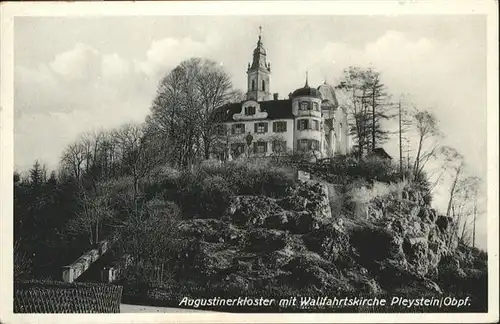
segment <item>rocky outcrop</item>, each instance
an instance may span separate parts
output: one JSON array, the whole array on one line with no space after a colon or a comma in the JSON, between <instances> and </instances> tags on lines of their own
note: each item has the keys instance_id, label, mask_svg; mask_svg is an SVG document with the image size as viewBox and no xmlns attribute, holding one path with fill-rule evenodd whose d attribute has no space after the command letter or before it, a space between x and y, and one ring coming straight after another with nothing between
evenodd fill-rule
<instances>
[{"instance_id":1,"label":"rocky outcrop","mask_svg":"<svg viewBox=\"0 0 500 324\"><path fill-rule=\"evenodd\" d=\"M352 293L373 295L402 294L415 296L438 295L444 291L440 285L453 285L442 276L451 273L455 276L481 277L470 269L474 266L461 260L468 260L465 254L455 261L453 241L449 238L449 220L439 216L420 199L418 194L407 192L402 196L387 196L376 198L368 204L371 211L365 219L353 219L330 214L327 189L323 184L309 181L298 183L296 187L289 189L286 198L277 199L261 196L234 196L221 219L194 219L181 222L178 230L193 242L185 253L180 253L180 263L186 266L176 275L191 280L195 278L201 283L214 285L238 293L264 290L271 286L325 294L347 294ZM461 264L467 264L468 275Z\"/></svg>"}]
</instances>

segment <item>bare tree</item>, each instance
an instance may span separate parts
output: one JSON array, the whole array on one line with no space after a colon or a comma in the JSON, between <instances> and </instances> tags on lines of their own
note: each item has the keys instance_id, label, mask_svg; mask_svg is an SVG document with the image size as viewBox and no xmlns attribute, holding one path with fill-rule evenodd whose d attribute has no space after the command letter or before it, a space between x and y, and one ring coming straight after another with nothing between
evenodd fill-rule
<instances>
[{"instance_id":1,"label":"bare tree","mask_svg":"<svg viewBox=\"0 0 500 324\"><path fill-rule=\"evenodd\" d=\"M100 234L102 226L102 222L112 217L113 216L113 212L106 195L99 190L99 194L93 193L87 193L86 191L82 191L78 200L80 205L79 209L75 216L68 222L68 231L75 233L87 233L91 245L99 242L101 238Z\"/></svg>"},{"instance_id":2,"label":"bare tree","mask_svg":"<svg viewBox=\"0 0 500 324\"><path fill-rule=\"evenodd\" d=\"M217 108L228 102L234 102L239 93L231 89L232 85L228 74L218 65L214 61L194 58L182 62L166 76L161 81L147 121L149 131L160 134L165 144L164 151L168 151L168 160L178 166L187 167L197 159L208 158L213 144L216 139L213 126L219 122L220 114L214 113Z\"/></svg>"},{"instance_id":3,"label":"bare tree","mask_svg":"<svg viewBox=\"0 0 500 324\"><path fill-rule=\"evenodd\" d=\"M409 162L405 166L404 161L404 144L408 145L409 141L407 134L410 131L412 123L411 122L411 114L415 112L415 107L412 106L405 103L401 97L398 103L398 129L399 151L399 172L403 178L405 167L408 168L409 170Z\"/></svg>"},{"instance_id":4,"label":"bare tree","mask_svg":"<svg viewBox=\"0 0 500 324\"><path fill-rule=\"evenodd\" d=\"M458 186L461 180L465 165L463 156L455 149L447 146L445 146L440 149L445 161L446 169L449 173L451 178L451 183L447 207L446 216L450 216L452 206Z\"/></svg>"},{"instance_id":5,"label":"bare tree","mask_svg":"<svg viewBox=\"0 0 500 324\"><path fill-rule=\"evenodd\" d=\"M203 61L201 63L200 72L196 80L196 84L200 95L201 105L199 125L199 129L203 148L203 157L208 160L211 147L216 137L213 125L219 122L218 115L214 113L216 109L229 101L232 97L232 93L230 92L232 85L229 76L221 67L216 65L214 61Z\"/></svg>"},{"instance_id":6,"label":"bare tree","mask_svg":"<svg viewBox=\"0 0 500 324\"><path fill-rule=\"evenodd\" d=\"M75 142L67 147L63 153L61 161L62 169L69 172L76 180L80 181L83 174L83 170L86 158L86 150L84 146L79 142Z\"/></svg>"},{"instance_id":7,"label":"bare tree","mask_svg":"<svg viewBox=\"0 0 500 324\"><path fill-rule=\"evenodd\" d=\"M459 240L466 244L469 244L475 247L475 228L478 211L480 209L478 205L480 186L481 188L481 179L476 176L466 176L458 181L455 186L455 198L452 202L451 211L452 216L457 220L458 226L461 226L462 228L459 234Z\"/></svg>"},{"instance_id":8,"label":"bare tree","mask_svg":"<svg viewBox=\"0 0 500 324\"><path fill-rule=\"evenodd\" d=\"M113 141L119 153L122 170L125 174L129 174L133 180L133 185L134 195L136 198L140 191L139 184L143 179L159 165L163 162L158 152L157 146L159 142L154 138L154 134L150 133L145 134L145 129L143 125L135 124L126 124L113 132Z\"/></svg>"},{"instance_id":9,"label":"bare tree","mask_svg":"<svg viewBox=\"0 0 500 324\"><path fill-rule=\"evenodd\" d=\"M413 167L413 173L414 177L419 177L424 168L431 158L435 157L439 147L439 143L436 139L440 134L437 123L437 121L433 114L427 111L421 111L414 114L415 126L418 137L417 151Z\"/></svg>"}]
</instances>

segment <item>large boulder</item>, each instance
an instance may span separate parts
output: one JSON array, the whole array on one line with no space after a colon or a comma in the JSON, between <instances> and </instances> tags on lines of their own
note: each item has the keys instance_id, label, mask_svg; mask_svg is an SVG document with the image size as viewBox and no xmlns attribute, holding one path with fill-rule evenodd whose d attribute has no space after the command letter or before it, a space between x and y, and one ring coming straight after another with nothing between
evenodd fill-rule
<instances>
[{"instance_id":1,"label":"large boulder","mask_svg":"<svg viewBox=\"0 0 500 324\"><path fill-rule=\"evenodd\" d=\"M264 226L266 218L272 215L282 213L283 211L281 207L272 199L264 196L237 196L232 198L226 213L231 219L231 221L240 226Z\"/></svg>"},{"instance_id":2,"label":"large boulder","mask_svg":"<svg viewBox=\"0 0 500 324\"><path fill-rule=\"evenodd\" d=\"M353 287L347 282L340 271L336 268L334 264L327 261L320 257L318 254L310 252L300 253L289 261L282 269L290 273L281 279L288 284L298 287L313 287L321 291L325 291L339 293L344 293L352 291Z\"/></svg>"},{"instance_id":3,"label":"large boulder","mask_svg":"<svg viewBox=\"0 0 500 324\"><path fill-rule=\"evenodd\" d=\"M335 221L337 222L327 223L305 235L304 235L303 239L308 249L319 254L326 259L335 262L351 254L350 247L349 236L341 221Z\"/></svg>"},{"instance_id":4,"label":"large boulder","mask_svg":"<svg viewBox=\"0 0 500 324\"><path fill-rule=\"evenodd\" d=\"M402 264L406 263L402 246L403 241L403 237L399 235L394 231L384 227L367 224L354 227L350 236L350 241L353 247L359 256L360 261L368 263L385 260L387 259L394 260Z\"/></svg>"},{"instance_id":5,"label":"large boulder","mask_svg":"<svg viewBox=\"0 0 500 324\"><path fill-rule=\"evenodd\" d=\"M284 209L298 212L307 211L319 218L331 218L331 213L328 195L328 187L323 183L312 181L299 181L296 186L289 189L286 197L277 203Z\"/></svg>"}]
</instances>

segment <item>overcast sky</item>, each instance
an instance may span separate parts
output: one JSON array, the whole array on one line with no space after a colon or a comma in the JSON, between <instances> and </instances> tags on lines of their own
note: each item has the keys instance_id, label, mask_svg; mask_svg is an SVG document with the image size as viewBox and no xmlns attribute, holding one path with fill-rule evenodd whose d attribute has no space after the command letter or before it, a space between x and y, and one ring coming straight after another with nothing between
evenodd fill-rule
<instances>
[{"instance_id":1,"label":"overcast sky","mask_svg":"<svg viewBox=\"0 0 500 324\"><path fill-rule=\"evenodd\" d=\"M396 96L404 92L418 108L431 110L438 117L440 128L446 136L445 142L459 150L465 157L472 173L486 177L486 19L482 16L345 16L281 16L253 17L204 16L75 18L43 18L17 17L14 22L15 84L15 165L18 170L26 170L37 158L51 168L55 167L64 148L82 132L100 128L110 128L130 121L142 121L148 113L159 79L183 60L197 55L215 60L225 67L231 76L235 87L246 91L246 68L257 40L259 24L263 29L263 40L272 68L271 90L283 97L304 84L305 70L309 70L309 84L318 85L325 80L335 86L344 68L350 65L376 68L390 92ZM390 154L397 157L396 142L385 145Z\"/></svg>"}]
</instances>

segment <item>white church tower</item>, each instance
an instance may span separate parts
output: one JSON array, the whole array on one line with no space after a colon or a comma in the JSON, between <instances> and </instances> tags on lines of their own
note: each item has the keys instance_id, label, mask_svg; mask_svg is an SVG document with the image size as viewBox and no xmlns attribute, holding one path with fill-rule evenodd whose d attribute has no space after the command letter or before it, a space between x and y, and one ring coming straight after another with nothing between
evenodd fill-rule
<instances>
[{"instance_id":1,"label":"white church tower","mask_svg":"<svg viewBox=\"0 0 500 324\"><path fill-rule=\"evenodd\" d=\"M271 69L270 65L266 60L266 51L263 46L261 33L262 27L259 27L260 31L257 45L253 52L253 60L251 64L249 62L247 72L248 77L247 86L247 100L264 101L271 100L270 85L270 81Z\"/></svg>"}]
</instances>

